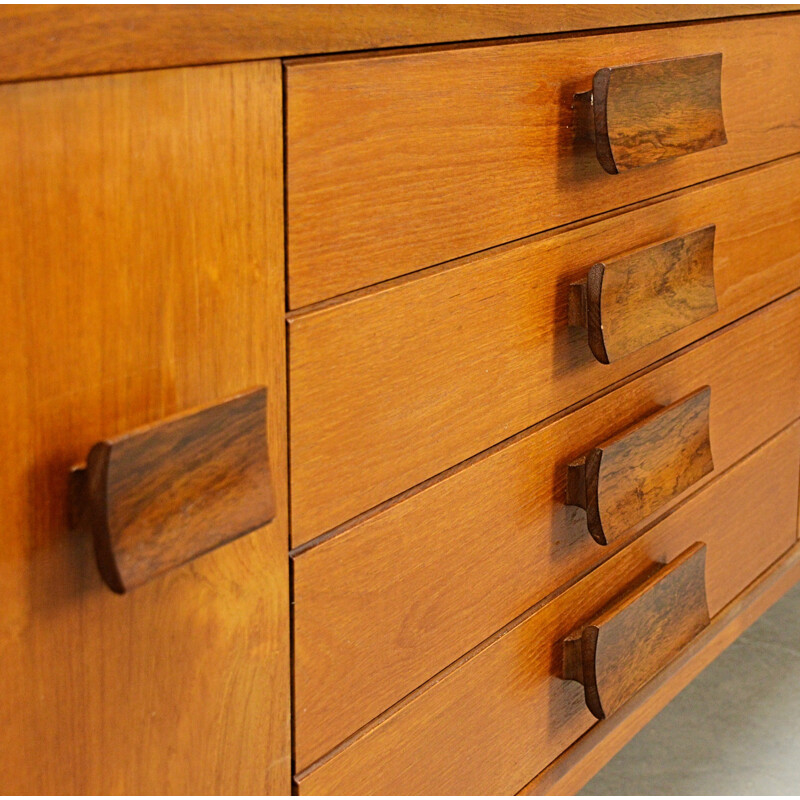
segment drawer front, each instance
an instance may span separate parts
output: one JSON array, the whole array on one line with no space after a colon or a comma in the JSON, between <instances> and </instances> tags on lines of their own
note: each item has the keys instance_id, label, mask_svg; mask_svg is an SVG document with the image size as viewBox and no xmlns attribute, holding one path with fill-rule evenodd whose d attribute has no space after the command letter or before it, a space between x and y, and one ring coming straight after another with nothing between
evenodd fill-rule
<instances>
[{"instance_id":1,"label":"drawer front","mask_svg":"<svg viewBox=\"0 0 800 800\"><path fill-rule=\"evenodd\" d=\"M607 219L476 255L339 304L289 318L293 544L298 545L532 425L800 285L800 156L687 190L665 200ZM613 301L615 314L602 310L612 363L602 365L593 354L588 330L570 324L571 284L580 284L598 261L608 266L601 296ZM619 333L626 319L634 329L651 331L668 317L674 331L648 345ZM644 273L652 290L646 303L639 280ZM713 227L713 239L686 236ZM627 355L620 356L613 345L624 338ZM676 298L672 317L665 297ZM634 280L638 291L622 291Z\"/></svg>"},{"instance_id":2,"label":"drawer front","mask_svg":"<svg viewBox=\"0 0 800 800\"><path fill-rule=\"evenodd\" d=\"M290 62L287 67L287 170L289 297L294 308L752 165L800 150L800 47L800 17L793 15L539 41L399 54ZM671 159L609 175L599 163L594 143L581 139L572 107L574 95L592 89L595 73L608 68L721 53L721 99L726 145L714 117L719 105L709 88L698 101L708 104L706 116L690 96L686 111L719 146ZM639 80L658 89L666 79L649 73ZM657 118L638 122L656 128L670 123ZM647 108L634 108L634 114L647 115Z\"/></svg>"},{"instance_id":3,"label":"drawer front","mask_svg":"<svg viewBox=\"0 0 800 800\"><path fill-rule=\"evenodd\" d=\"M800 351L795 345L800 318L799 292L735 324L609 394L540 425L458 468L451 474L294 558L296 757L301 769L564 583L604 560L631 538L632 531L603 548L590 535L585 511L566 505L568 467L589 450L632 429L649 431L658 408L675 403L681 412L688 407L683 398L704 400L703 386L709 387L707 412L701 403L696 414L682 413L668 429L656 425L659 443L679 431L670 453L679 455L687 442L691 456L662 458L646 475L648 490L660 491L665 482L651 480L666 470L688 471L690 462L702 466L685 488L700 486L712 455L715 474L721 473L800 416ZM675 503L670 493L647 506L651 520ZM656 451L640 445L637 463Z\"/></svg>"},{"instance_id":4,"label":"drawer front","mask_svg":"<svg viewBox=\"0 0 800 800\"><path fill-rule=\"evenodd\" d=\"M795 424L680 505L674 512L561 595L525 615L401 705L385 719L367 729L330 758L296 777L301 794L513 794L596 722L585 702L583 685L563 677L563 643L615 601L636 590L650 576L655 565L671 563L698 541L706 544L705 584L709 611L712 617L796 541L800 426ZM648 666L648 680L665 662L664 652ZM697 604L686 604L692 615Z\"/></svg>"}]
</instances>

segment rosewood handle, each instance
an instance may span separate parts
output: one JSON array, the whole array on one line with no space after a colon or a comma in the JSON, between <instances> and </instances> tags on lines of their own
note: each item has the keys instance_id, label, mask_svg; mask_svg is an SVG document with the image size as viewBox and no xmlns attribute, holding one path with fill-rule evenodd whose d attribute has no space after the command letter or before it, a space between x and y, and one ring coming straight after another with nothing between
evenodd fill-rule
<instances>
[{"instance_id":1,"label":"rosewood handle","mask_svg":"<svg viewBox=\"0 0 800 800\"><path fill-rule=\"evenodd\" d=\"M597 361L608 364L718 311L713 269L715 226L711 225L684 235L592 266L583 282L571 284L569 299L569 324L587 328L589 346Z\"/></svg>"},{"instance_id":2,"label":"rosewood handle","mask_svg":"<svg viewBox=\"0 0 800 800\"><path fill-rule=\"evenodd\" d=\"M709 423L711 389L707 386L687 397L659 411L609 440L597 446L568 467L566 503L585 509L588 531L598 544L607 545L686 490L713 470Z\"/></svg>"},{"instance_id":3,"label":"rosewood handle","mask_svg":"<svg viewBox=\"0 0 800 800\"><path fill-rule=\"evenodd\" d=\"M74 468L71 478L72 522L91 527L99 570L107 585L120 594L269 522L274 517L275 509L268 456L266 425L266 389L261 387L222 402L172 417L93 446L84 467Z\"/></svg>"},{"instance_id":4,"label":"rosewood handle","mask_svg":"<svg viewBox=\"0 0 800 800\"><path fill-rule=\"evenodd\" d=\"M659 568L642 583L609 606L587 625L567 638L563 644L563 678L581 683L584 687L586 705L595 717L603 719L612 714L680 653L709 623L705 578L706 544L696 543L667 565Z\"/></svg>"},{"instance_id":5,"label":"rosewood handle","mask_svg":"<svg viewBox=\"0 0 800 800\"><path fill-rule=\"evenodd\" d=\"M574 95L574 104L579 132L594 142L598 160L605 171L612 174L720 146L727 142L724 124L721 97L722 53L709 54L600 69L594 76L591 91Z\"/></svg>"}]
</instances>

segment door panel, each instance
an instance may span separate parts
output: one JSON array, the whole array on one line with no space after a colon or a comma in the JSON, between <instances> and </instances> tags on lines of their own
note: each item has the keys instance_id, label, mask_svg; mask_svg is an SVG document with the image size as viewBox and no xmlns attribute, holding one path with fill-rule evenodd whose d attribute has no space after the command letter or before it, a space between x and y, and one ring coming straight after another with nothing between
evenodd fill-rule
<instances>
[{"instance_id":1,"label":"door panel","mask_svg":"<svg viewBox=\"0 0 800 800\"><path fill-rule=\"evenodd\" d=\"M281 97L279 62L262 62L0 86L0 335L0 458L0 518L3 540L0 562L0 685L0 784L7 793L288 793L290 787L287 534L283 319ZM92 443L195 406L220 400L256 385L268 386L268 440L278 514L269 525L119 597L101 583L88 535L68 529L66 507L69 468L84 459Z\"/></svg>"}]
</instances>

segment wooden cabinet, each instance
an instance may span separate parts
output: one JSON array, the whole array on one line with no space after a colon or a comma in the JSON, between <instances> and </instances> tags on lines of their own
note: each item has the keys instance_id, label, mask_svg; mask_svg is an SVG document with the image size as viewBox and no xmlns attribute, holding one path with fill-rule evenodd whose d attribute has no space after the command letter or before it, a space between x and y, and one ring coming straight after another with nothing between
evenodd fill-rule
<instances>
[{"instance_id":1,"label":"wooden cabinet","mask_svg":"<svg viewBox=\"0 0 800 800\"><path fill-rule=\"evenodd\" d=\"M797 510L800 479L800 106L800 6L442 6L10 7L0 11L0 384L0 516L6 540L0 565L0 785L11 794L494 794L572 792L701 669L800 577Z\"/></svg>"}]
</instances>

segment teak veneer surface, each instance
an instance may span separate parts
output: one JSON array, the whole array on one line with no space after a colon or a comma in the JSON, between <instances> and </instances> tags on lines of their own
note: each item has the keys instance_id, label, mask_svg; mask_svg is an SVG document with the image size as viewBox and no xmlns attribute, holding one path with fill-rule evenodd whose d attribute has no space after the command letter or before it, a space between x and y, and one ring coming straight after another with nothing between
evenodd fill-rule
<instances>
[{"instance_id":1,"label":"teak veneer surface","mask_svg":"<svg viewBox=\"0 0 800 800\"><path fill-rule=\"evenodd\" d=\"M567 466L591 447L706 384L711 387L710 438L717 475L800 415L800 351L794 345L800 320L800 293L796 293L704 341L609 394L540 425L417 492L294 558L295 755L301 770L415 688L564 583L608 558L631 538L633 531L608 547L600 547L587 533L585 511L565 505Z\"/></svg>"},{"instance_id":2,"label":"teak veneer surface","mask_svg":"<svg viewBox=\"0 0 800 800\"><path fill-rule=\"evenodd\" d=\"M289 63L286 70L288 281L290 307L295 308L772 159L800 150L799 14L558 39L368 57L304 60ZM573 94L591 88L592 77L600 68L722 52L722 97L727 145L616 175L608 175L599 164L592 144L577 137L571 109Z\"/></svg>"},{"instance_id":3,"label":"teak veneer surface","mask_svg":"<svg viewBox=\"0 0 800 800\"><path fill-rule=\"evenodd\" d=\"M800 285L800 158L794 157L681 192L660 202L561 232L541 235L401 280L349 300L289 317L292 477L292 539L296 546L603 388ZM715 223L714 278L719 311L610 365L599 364L589 350L585 330L568 325L569 285L583 279L590 265Z\"/></svg>"},{"instance_id":4,"label":"teak veneer surface","mask_svg":"<svg viewBox=\"0 0 800 800\"><path fill-rule=\"evenodd\" d=\"M4 535L0 575L0 787L9 794L130 794L289 793L290 783L289 658L282 192L281 67L276 61L29 83L0 86L0 361L0 527ZM119 597L102 585L89 536L67 528L67 489L70 467L83 461L92 444L184 410L230 397L255 385L267 385L269 449L277 512L272 524Z\"/></svg>"},{"instance_id":5,"label":"teak veneer surface","mask_svg":"<svg viewBox=\"0 0 800 800\"><path fill-rule=\"evenodd\" d=\"M707 544L706 588L712 617L796 541L800 428L795 424L719 479L690 498L656 526L565 592L528 614L425 687L366 732L296 779L300 794L510 794L517 791L597 721L585 706L582 685L561 678L562 639L617 598L640 583L658 563L668 563L699 539Z\"/></svg>"},{"instance_id":6,"label":"teak veneer surface","mask_svg":"<svg viewBox=\"0 0 800 800\"><path fill-rule=\"evenodd\" d=\"M0 10L0 81L260 59L273 57L527 35L788 11L800 6L774 4L636 5L462 5L314 5L140 5L71 5L7 5Z\"/></svg>"}]
</instances>

